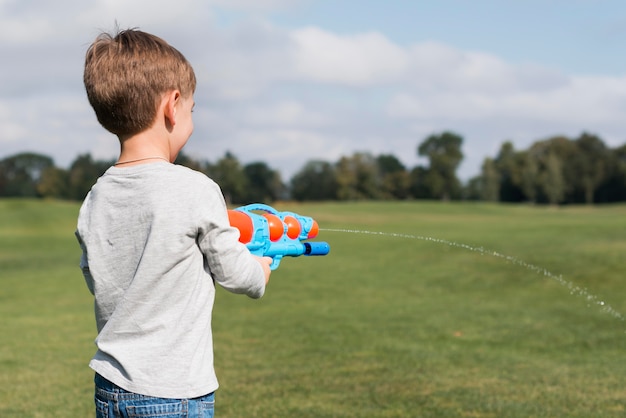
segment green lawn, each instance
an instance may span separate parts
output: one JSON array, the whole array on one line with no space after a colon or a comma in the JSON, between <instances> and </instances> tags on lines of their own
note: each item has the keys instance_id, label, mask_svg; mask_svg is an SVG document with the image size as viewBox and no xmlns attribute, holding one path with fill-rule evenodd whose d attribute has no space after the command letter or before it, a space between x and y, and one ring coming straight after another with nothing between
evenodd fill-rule
<instances>
[{"instance_id":1,"label":"green lawn","mask_svg":"<svg viewBox=\"0 0 626 418\"><path fill-rule=\"evenodd\" d=\"M283 204L277 208L315 217L323 228L318 239L330 242L331 253L324 257L285 259L273 275L265 297L256 301L219 290L214 315L216 367L222 388L217 392L216 417L621 417L626 415L626 319L626 206L552 208L485 204L424 202L374 203ZM79 204L0 199L0 417L92 417L92 373L86 364L94 351L95 328L91 299L78 268L79 249L73 234Z\"/></svg>"}]
</instances>

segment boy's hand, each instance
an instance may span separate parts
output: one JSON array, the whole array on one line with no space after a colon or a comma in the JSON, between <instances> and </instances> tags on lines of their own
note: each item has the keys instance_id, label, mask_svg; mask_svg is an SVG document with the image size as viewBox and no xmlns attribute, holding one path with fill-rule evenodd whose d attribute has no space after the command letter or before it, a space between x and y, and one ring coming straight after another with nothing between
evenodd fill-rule
<instances>
[{"instance_id":1,"label":"boy's hand","mask_svg":"<svg viewBox=\"0 0 626 418\"><path fill-rule=\"evenodd\" d=\"M264 257L254 256L259 262L262 266L265 277L265 282L266 286L269 281L270 276L271 272L270 266L272 262L273 261L271 257Z\"/></svg>"}]
</instances>

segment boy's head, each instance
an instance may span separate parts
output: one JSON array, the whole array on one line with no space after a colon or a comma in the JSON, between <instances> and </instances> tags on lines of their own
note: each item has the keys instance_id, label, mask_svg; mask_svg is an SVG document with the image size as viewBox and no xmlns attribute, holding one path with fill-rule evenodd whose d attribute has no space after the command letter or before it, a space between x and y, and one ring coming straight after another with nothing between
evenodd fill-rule
<instances>
[{"instance_id":1,"label":"boy's head","mask_svg":"<svg viewBox=\"0 0 626 418\"><path fill-rule=\"evenodd\" d=\"M155 119L158 107L164 95L174 90L179 90L182 96L186 98L193 95L196 85L196 78L192 67L182 54L159 37L134 29L119 31L115 36L104 33L98 36L86 53L84 73L84 83L89 101L95 112L98 120L104 128L120 137L126 137L142 132L151 126Z\"/></svg>"}]
</instances>

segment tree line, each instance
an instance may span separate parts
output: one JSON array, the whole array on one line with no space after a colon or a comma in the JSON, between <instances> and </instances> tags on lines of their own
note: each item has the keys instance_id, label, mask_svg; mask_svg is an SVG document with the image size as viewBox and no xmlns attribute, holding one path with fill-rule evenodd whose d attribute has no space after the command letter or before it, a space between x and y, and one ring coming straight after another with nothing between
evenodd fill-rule
<instances>
[{"instance_id":1,"label":"tree line","mask_svg":"<svg viewBox=\"0 0 626 418\"><path fill-rule=\"evenodd\" d=\"M476 200L500 202L524 202L555 205L585 203L589 204L626 201L626 144L610 149L599 136L585 133L576 138L557 136L535 142L526 150L516 150L511 141L504 141L496 156L485 158L479 174L465 183L460 182L456 172L464 156L462 151L463 137L453 132L446 131L426 137L416 148L416 153L428 163L408 168L393 154L374 155L368 152L357 152L333 162L321 160L310 160L287 182L283 181L279 172L261 161L242 164L234 154L227 152L215 162L195 159L183 153L178 156L176 162L207 174L219 184L229 204L242 204L292 199L300 201L351 200L405 200L409 199ZM93 160L90 154L79 155L67 169L56 167L51 157L35 153L20 153L0 160L0 197L31 197L82 200L95 182L115 161Z\"/></svg>"}]
</instances>

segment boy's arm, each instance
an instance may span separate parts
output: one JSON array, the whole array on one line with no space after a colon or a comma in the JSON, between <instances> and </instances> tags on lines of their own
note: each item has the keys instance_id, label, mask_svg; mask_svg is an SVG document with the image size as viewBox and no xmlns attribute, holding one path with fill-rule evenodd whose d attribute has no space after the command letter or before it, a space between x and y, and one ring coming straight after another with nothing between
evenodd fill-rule
<instances>
[{"instance_id":1,"label":"boy's arm","mask_svg":"<svg viewBox=\"0 0 626 418\"><path fill-rule=\"evenodd\" d=\"M245 294L253 298L259 298L263 296L266 284L269 279L269 265L272 259L265 257L259 257L252 255L246 246L239 242L239 230L231 226L228 218L227 209L220 188L212 181L209 187L202 189L208 194L201 197L202 204L201 208L204 227L200 231L198 245L205 256L212 275L215 281L224 288L233 293Z\"/></svg>"},{"instance_id":2,"label":"boy's arm","mask_svg":"<svg viewBox=\"0 0 626 418\"><path fill-rule=\"evenodd\" d=\"M252 254L245 245L239 242L239 230L230 225L226 204L220 187L213 181L203 176L203 185L194 196L195 201L192 207L199 211L200 225L197 241L201 251L204 255L213 279L217 283L227 290L233 293L245 294L252 298L260 298L265 292L265 286L269 278L269 266L272 258L258 257Z\"/></svg>"},{"instance_id":3,"label":"boy's arm","mask_svg":"<svg viewBox=\"0 0 626 418\"><path fill-rule=\"evenodd\" d=\"M221 286L232 293L245 294L252 298L259 298L263 296L266 284L269 279L271 258L267 257L258 257L251 254L245 245L239 243L237 230L229 226L221 227L216 226L209 231L200 243L200 248L206 257L208 266L215 281Z\"/></svg>"},{"instance_id":4,"label":"boy's arm","mask_svg":"<svg viewBox=\"0 0 626 418\"><path fill-rule=\"evenodd\" d=\"M94 294L94 283L89 268L86 248L77 230L75 234L78 240L80 247L82 251L80 262L79 264L88 288L92 295Z\"/></svg>"}]
</instances>

